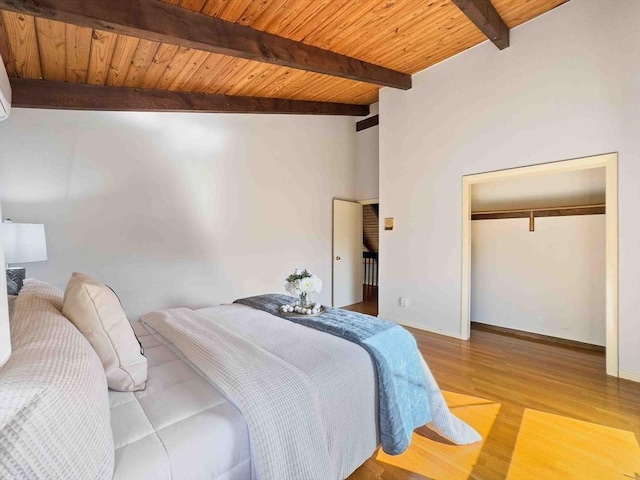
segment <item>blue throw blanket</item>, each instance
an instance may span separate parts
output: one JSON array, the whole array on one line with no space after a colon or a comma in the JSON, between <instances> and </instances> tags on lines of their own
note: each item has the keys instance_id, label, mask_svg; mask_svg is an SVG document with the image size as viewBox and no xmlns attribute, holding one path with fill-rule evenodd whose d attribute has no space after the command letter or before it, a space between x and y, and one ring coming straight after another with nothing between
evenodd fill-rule
<instances>
[{"instance_id":1,"label":"blue throw blanket","mask_svg":"<svg viewBox=\"0 0 640 480\"><path fill-rule=\"evenodd\" d=\"M386 453L394 455L399 454L406 450L410 443L413 429L432 421L425 376L420 355L414 337L406 330L397 324L359 313L328 307L324 313L312 317L287 315L280 311L280 306L293 303L295 299L286 295L271 294L239 299L234 302L256 308L296 323L338 336L362 346L373 357L376 366L379 404L379 427L382 447Z\"/></svg>"}]
</instances>

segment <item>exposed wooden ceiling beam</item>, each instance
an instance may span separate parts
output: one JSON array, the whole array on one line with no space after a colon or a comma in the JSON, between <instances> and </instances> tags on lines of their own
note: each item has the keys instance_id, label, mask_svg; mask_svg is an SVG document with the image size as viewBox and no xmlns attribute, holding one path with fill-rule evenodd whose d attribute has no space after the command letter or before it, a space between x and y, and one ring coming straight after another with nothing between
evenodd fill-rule
<instances>
[{"instance_id":1,"label":"exposed wooden ceiling beam","mask_svg":"<svg viewBox=\"0 0 640 480\"><path fill-rule=\"evenodd\" d=\"M0 0L0 9L21 13L77 25L189 48L283 66L406 90L411 88L411 76L406 74L333 52L190 10L157 0Z\"/></svg>"},{"instance_id":2,"label":"exposed wooden ceiling beam","mask_svg":"<svg viewBox=\"0 0 640 480\"><path fill-rule=\"evenodd\" d=\"M149 111L162 112L166 111L183 112L301 114L363 116L369 113L369 105L361 105L269 98L203 94L180 92L78 84L31 79L10 78L13 94L12 107L78 110L118 111Z\"/></svg>"},{"instance_id":3,"label":"exposed wooden ceiling beam","mask_svg":"<svg viewBox=\"0 0 640 480\"><path fill-rule=\"evenodd\" d=\"M509 29L493 5L490 0L452 0L469 19L501 50L509 47Z\"/></svg>"},{"instance_id":4,"label":"exposed wooden ceiling beam","mask_svg":"<svg viewBox=\"0 0 640 480\"><path fill-rule=\"evenodd\" d=\"M358 132L375 126L379 125L379 115L375 115L370 117L363 120L357 122L356 125L356 132Z\"/></svg>"}]
</instances>

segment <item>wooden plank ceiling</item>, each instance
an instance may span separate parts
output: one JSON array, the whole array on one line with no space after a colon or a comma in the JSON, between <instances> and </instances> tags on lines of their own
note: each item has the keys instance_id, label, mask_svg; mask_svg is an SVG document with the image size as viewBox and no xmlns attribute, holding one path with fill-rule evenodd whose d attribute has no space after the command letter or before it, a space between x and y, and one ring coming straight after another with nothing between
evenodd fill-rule
<instances>
[{"instance_id":1,"label":"wooden plank ceiling","mask_svg":"<svg viewBox=\"0 0 640 480\"><path fill-rule=\"evenodd\" d=\"M187 92L367 105L377 101L379 85L239 58L143 39L2 10L0 14L0 51L10 76L73 83ZM474 25L453 0L165 0L181 7L378 65L407 74L413 74L487 40L486 36ZM508 27L513 28L563 3L568 0L492 0L493 6Z\"/></svg>"}]
</instances>

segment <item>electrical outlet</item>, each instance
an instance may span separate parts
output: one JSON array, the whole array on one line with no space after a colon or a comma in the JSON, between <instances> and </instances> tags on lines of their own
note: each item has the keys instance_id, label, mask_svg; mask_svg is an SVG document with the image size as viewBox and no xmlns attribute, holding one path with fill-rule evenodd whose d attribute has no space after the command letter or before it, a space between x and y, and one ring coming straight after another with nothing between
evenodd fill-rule
<instances>
[{"instance_id":1,"label":"electrical outlet","mask_svg":"<svg viewBox=\"0 0 640 480\"><path fill-rule=\"evenodd\" d=\"M408 305L408 301L409 301L408 297L400 297L400 306L403 307L407 307Z\"/></svg>"}]
</instances>

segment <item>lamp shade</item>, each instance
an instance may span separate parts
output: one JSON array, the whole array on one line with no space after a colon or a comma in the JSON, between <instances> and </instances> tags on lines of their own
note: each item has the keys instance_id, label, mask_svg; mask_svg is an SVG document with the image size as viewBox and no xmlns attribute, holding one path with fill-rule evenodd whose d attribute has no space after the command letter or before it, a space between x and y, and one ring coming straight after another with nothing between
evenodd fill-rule
<instances>
[{"instance_id":1,"label":"lamp shade","mask_svg":"<svg viewBox=\"0 0 640 480\"><path fill-rule=\"evenodd\" d=\"M44 224L1 223L5 260L7 264L27 263L47 260L47 253Z\"/></svg>"}]
</instances>

